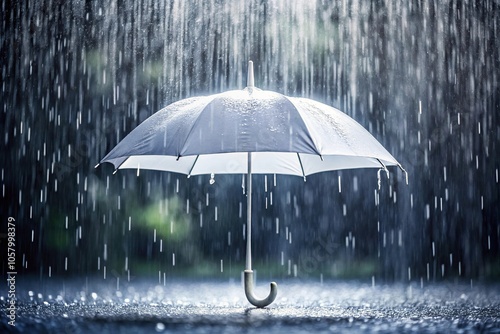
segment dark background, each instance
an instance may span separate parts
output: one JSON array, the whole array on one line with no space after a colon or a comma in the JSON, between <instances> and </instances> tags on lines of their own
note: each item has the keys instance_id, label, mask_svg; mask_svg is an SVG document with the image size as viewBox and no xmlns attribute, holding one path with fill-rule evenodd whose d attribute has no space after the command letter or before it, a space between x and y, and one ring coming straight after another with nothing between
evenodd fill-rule
<instances>
[{"instance_id":1,"label":"dark background","mask_svg":"<svg viewBox=\"0 0 500 334\"><path fill-rule=\"evenodd\" d=\"M288 4L282 1L76 1L33 1L25 2L2 1L0 31L1 86L0 90L1 252L6 253L5 234L8 216L16 219L16 265L18 273L37 274L41 279L73 275L129 277L144 276L239 277L244 261L243 225L246 215L240 175L219 175L214 185L209 185L209 176L194 177L149 171L121 171L112 176L112 166L93 167L114 145L149 115L178 99L245 87L247 60L254 60L256 87L312 98L339 108L366 127L409 172L409 185L405 184L404 175L395 167L377 192L377 170L349 170L312 175L305 184L301 178L276 175L254 176L254 267L266 276L328 278L371 277L381 280L499 279L500 273L499 169L500 57L500 6L498 1L311 1ZM0 261L2 272L7 272L4 254Z\"/></svg>"}]
</instances>

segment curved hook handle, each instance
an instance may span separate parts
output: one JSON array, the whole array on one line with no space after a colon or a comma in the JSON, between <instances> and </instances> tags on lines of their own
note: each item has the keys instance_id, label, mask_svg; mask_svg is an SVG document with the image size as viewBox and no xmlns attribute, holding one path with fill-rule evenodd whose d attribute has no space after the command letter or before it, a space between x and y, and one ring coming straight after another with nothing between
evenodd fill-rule
<instances>
[{"instance_id":1,"label":"curved hook handle","mask_svg":"<svg viewBox=\"0 0 500 334\"><path fill-rule=\"evenodd\" d=\"M271 289L270 293L266 298L262 299L257 299L253 292L254 283L253 276L253 270L244 270L244 277L245 293L248 300L251 304L259 308L263 308L271 304L275 299L277 295L277 285L274 281L270 283L270 289Z\"/></svg>"}]
</instances>

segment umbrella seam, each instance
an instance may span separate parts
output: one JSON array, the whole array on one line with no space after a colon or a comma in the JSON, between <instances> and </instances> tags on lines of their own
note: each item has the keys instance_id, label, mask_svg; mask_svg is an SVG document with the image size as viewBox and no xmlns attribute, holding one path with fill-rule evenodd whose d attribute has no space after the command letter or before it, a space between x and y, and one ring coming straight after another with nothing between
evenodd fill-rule
<instances>
[{"instance_id":1,"label":"umbrella seam","mask_svg":"<svg viewBox=\"0 0 500 334\"><path fill-rule=\"evenodd\" d=\"M181 152L183 151L188 140L195 127L198 123L200 119L201 114L203 113L206 107L218 97L219 96L214 96L216 97L211 98L200 110L199 114L197 115L196 119L191 126L187 134L184 139L182 144L178 150L177 156L179 159L182 155ZM207 96L205 97L209 97L211 96ZM218 95L220 94L215 94Z\"/></svg>"}]
</instances>

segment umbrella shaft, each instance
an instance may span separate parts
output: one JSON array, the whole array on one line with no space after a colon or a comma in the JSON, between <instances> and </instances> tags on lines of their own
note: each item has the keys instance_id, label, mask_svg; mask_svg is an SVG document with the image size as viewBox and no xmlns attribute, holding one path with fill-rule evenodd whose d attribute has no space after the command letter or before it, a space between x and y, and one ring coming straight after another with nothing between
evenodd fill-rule
<instances>
[{"instance_id":1,"label":"umbrella shaft","mask_svg":"<svg viewBox=\"0 0 500 334\"><path fill-rule=\"evenodd\" d=\"M251 166L251 154L252 153L248 152L248 159L247 182L247 215L246 238L247 243L246 248L246 270L252 270L251 255L251 223L252 201L252 189Z\"/></svg>"}]
</instances>

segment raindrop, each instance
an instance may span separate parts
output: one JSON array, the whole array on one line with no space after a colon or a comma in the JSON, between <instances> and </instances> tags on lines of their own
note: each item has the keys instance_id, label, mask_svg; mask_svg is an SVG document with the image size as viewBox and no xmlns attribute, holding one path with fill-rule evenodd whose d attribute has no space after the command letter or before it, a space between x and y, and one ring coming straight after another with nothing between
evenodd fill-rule
<instances>
[{"instance_id":1,"label":"raindrop","mask_svg":"<svg viewBox=\"0 0 500 334\"><path fill-rule=\"evenodd\" d=\"M160 322L156 324L155 329L156 332L163 332L165 329L166 328L164 324Z\"/></svg>"},{"instance_id":2,"label":"raindrop","mask_svg":"<svg viewBox=\"0 0 500 334\"><path fill-rule=\"evenodd\" d=\"M341 193L341 175L338 175L338 185L339 193Z\"/></svg>"},{"instance_id":3,"label":"raindrop","mask_svg":"<svg viewBox=\"0 0 500 334\"><path fill-rule=\"evenodd\" d=\"M176 262L176 260L175 253L172 253L172 266L175 266Z\"/></svg>"},{"instance_id":4,"label":"raindrop","mask_svg":"<svg viewBox=\"0 0 500 334\"><path fill-rule=\"evenodd\" d=\"M279 234L279 218L277 218L275 219L276 229L276 234Z\"/></svg>"},{"instance_id":5,"label":"raindrop","mask_svg":"<svg viewBox=\"0 0 500 334\"><path fill-rule=\"evenodd\" d=\"M228 235L228 246L231 246L231 233L229 230Z\"/></svg>"},{"instance_id":6,"label":"raindrop","mask_svg":"<svg viewBox=\"0 0 500 334\"><path fill-rule=\"evenodd\" d=\"M222 274L223 271L223 261L221 258L220 263L220 270Z\"/></svg>"},{"instance_id":7,"label":"raindrop","mask_svg":"<svg viewBox=\"0 0 500 334\"><path fill-rule=\"evenodd\" d=\"M218 209L216 205L215 207L215 221L219 220L218 219Z\"/></svg>"},{"instance_id":8,"label":"raindrop","mask_svg":"<svg viewBox=\"0 0 500 334\"><path fill-rule=\"evenodd\" d=\"M160 254L163 250L162 239L160 239Z\"/></svg>"}]
</instances>

